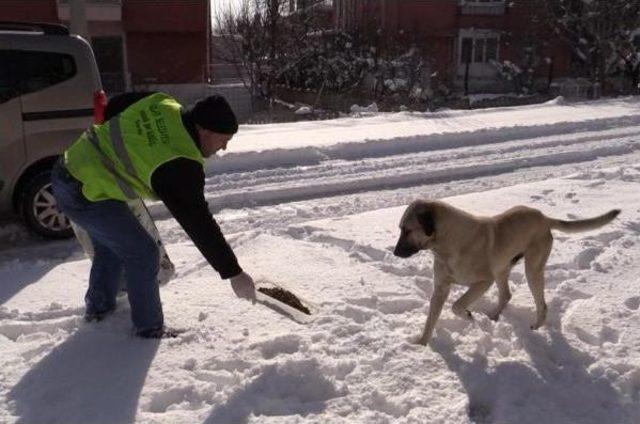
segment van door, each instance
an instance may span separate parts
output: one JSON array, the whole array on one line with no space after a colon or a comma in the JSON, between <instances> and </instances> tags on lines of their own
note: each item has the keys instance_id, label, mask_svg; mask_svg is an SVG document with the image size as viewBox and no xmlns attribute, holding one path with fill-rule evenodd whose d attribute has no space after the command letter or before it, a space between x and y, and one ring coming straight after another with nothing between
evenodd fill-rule
<instances>
[{"instance_id":1,"label":"van door","mask_svg":"<svg viewBox=\"0 0 640 424\"><path fill-rule=\"evenodd\" d=\"M20 172L24 168L26 160L26 149L24 141L24 131L22 119L22 109L16 62L17 58L16 52L12 50L5 44L0 44L0 215L4 215L11 210L13 189Z\"/></svg>"}]
</instances>

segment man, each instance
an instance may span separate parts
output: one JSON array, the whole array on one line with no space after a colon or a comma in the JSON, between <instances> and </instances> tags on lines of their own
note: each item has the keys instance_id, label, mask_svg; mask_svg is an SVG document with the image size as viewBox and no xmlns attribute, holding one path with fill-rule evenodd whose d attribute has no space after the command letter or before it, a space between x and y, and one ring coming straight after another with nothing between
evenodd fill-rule
<instances>
[{"instance_id":1,"label":"man","mask_svg":"<svg viewBox=\"0 0 640 424\"><path fill-rule=\"evenodd\" d=\"M244 272L210 212L204 197L204 159L224 149L238 129L236 117L224 97L214 95L198 102L191 109L184 109L174 98L162 93L130 93L113 98L107 105L104 124L91 126L64 154L64 158L55 165L52 174L52 186L60 209L72 220L89 234L95 251L85 300L87 321L99 321L115 309L120 274L124 270L135 335L146 338L160 338L174 335L164 327L162 308L156 277L159 265L157 245L128 208L126 201L133 198L160 199L188 234L203 255L223 279L230 279L231 287L238 297L255 301L255 289L253 279Z\"/></svg>"}]
</instances>

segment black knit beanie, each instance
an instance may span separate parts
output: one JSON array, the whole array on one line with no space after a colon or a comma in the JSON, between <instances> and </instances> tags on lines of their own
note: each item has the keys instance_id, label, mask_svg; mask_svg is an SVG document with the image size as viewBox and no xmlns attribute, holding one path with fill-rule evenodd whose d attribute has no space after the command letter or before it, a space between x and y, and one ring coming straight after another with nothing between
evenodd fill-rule
<instances>
[{"instance_id":1,"label":"black knit beanie","mask_svg":"<svg viewBox=\"0 0 640 424\"><path fill-rule=\"evenodd\" d=\"M190 112L193 122L205 129L219 133L228 134L235 134L238 130L238 125L236 117L230 106L224 97L220 95L211 95L204 99L200 100L191 108Z\"/></svg>"}]
</instances>

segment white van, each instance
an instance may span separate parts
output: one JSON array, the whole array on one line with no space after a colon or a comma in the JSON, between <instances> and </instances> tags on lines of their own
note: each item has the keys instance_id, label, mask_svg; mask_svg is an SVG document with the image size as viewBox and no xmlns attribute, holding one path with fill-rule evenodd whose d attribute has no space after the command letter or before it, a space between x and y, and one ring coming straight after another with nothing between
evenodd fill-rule
<instances>
[{"instance_id":1,"label":"white van","mask_svg":"<svg viewBox=\"0 0 640 424\"><path fill-rule=\"evenodd\" d=\"M45 237L61 238L73 236L73 232L66 217L58 211L55 200L51 193L50 172L52 166L62 152L79 137L84 130L94 122L101 122L106 102L94 54L89 44L83 39L70 33L65 26L53 24L0 22L0 216L20 215L31 230Z\"/></svg>"}]
</instances>

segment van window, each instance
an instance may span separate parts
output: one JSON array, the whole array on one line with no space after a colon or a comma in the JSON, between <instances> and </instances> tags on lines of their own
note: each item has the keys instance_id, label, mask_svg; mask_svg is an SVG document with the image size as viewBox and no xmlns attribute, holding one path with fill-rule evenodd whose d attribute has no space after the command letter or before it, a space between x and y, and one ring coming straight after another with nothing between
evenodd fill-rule
<instances>
[{"instance_id":1,"label":"van window","mask_svg":"<svg viewBox=\"0 0 640 424\"><path fill-rule=\"evenodd\" d=\"M19 95L20 90L19 89L15 71L13 65L15 61L15 52L8 50L0 50L0 103L6 102Z\"/></svg>"},{"instance_id":2,"label":"van window","mask_svg":"<svg viewBox=\"0 0 640 424\"><path fill-rule=\"evenodd\" d=\"M36 92L69 79L76 75L77 69L73 56L67 54L38 51L14 50L0 50L0 102L4 102L16 96Z\"/></svg>"},{"instance_id":3,"label":"van window","mask_svg":"<svg viewBox=\"0 0 640 424\"><path fill-rule=\"evenodd\" d=\"M21 57L20 66L22 94L38 91L71 78L75 75L77 71L75 62L73 56L65 54L37 51L18 51Z\"/></svg>"}]
</instances>

